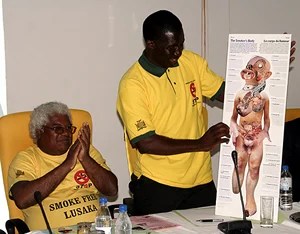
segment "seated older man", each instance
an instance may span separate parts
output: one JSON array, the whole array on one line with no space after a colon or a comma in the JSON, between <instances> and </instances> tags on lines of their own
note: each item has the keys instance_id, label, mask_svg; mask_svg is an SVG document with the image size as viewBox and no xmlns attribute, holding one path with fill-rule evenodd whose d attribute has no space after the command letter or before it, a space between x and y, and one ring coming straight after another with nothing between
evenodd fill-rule
<instances>
[{"instance_id":1,"label":"seated older man","mask_svg":"<svg viewBox=\"0 0 300 234\"><path fill-rule=\"evenodd\" d=\"M80 222L87 221L89 222L94 221L98 205L98 198L100 193L106 196L115 196L118 191L117 178L110 170L102 156L90 143L90 129L88 124L85 122L79 130L78 136L73 143L73 135L76 131L76 127L72 125L72 117L67 105L57 102L50 102L41 105L34 109L31 115L29 127L31 137L36 145L28 148L18 153L12 162L9 169L9 176L10 196L15 202L18 208L22 209L26 222L31 230L42 229L47 229L40 209L34 198L34 193L40 190L42 202L51 227L56 227L74 225Z\"/></svg>"}]
</instances>

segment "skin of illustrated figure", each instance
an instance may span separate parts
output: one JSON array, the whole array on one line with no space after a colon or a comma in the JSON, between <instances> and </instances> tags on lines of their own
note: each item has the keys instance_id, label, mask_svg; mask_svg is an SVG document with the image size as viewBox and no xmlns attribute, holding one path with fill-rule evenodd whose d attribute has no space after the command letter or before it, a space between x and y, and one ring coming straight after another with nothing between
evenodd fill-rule
<instances>
[{"instance_id":1,"label":"skin of illustrated figure","mask_svg":"<svg viewBox=\"0 0 300 234\"><path fill-rule=\"evenodd\" d=\"M257 210L254 195L254 191L259 178L259 171L263 155L263 141L266 137L270 142L269 130L270 126L269 107L269 96L263 91L266 85L266 80L272 75L271 68L269 61L264 58L259 56L255 56L247 63L246 68L241 71L241 76L245 83L244 87L235 95L234 106L230 125L230 129L232 137L232 141L238 154L238 168L241 185L243 184L246 166L248 163L248 171L246 177L246 200L245 209L248 217L255 214ZM238 194L239 192L238 184L236 175L234 170L232 178L232 185L233 193Z\"/></svg>"}]
</instances>

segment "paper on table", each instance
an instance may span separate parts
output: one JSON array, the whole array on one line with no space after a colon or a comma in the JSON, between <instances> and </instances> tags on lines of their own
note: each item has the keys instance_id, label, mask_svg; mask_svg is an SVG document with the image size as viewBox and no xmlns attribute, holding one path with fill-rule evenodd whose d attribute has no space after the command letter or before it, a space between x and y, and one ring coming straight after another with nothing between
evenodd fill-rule
<instances>
[{"instance_id":1,"label":"paper on table","mask_svg":"<svg viewBox=\"0 0 300 234\"><path fill-rule=\"evenodd\" d=\"M132 223L132 224L140 226L146 228L150 230L155 230L153 231L164 229L176 227L181 226L177 224L160 217L149 215L145 215L143 216L133 216L130 218Z\"/></svg>"},{"instance_id":2,"label":"paper on table","mask_svg":"<svg viewBox=\"0 0 300 234\"><path fill-rule=\"evenodd\" d=\"M197 233L199 232L195 231L185 228L181 226L177 226L179 227L175 227L164 229L159 230L159 233L165 233L180 234L185 233L185 234L189 233L193 234L191 233Z\"/></svg>"}]
</instances>

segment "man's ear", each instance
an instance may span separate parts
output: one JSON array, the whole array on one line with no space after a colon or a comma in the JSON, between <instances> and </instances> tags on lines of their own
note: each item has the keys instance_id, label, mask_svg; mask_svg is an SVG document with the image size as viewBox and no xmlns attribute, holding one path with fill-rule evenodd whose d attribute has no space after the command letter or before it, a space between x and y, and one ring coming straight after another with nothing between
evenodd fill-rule
<instances>
[{"instance_id":1,"label":"man's ear","mask_svg":"<svg viewBox=\"0 0 300 234\"><path fill-rule=\"evenodd\" d=\"M146 43L146 47L149 49L154 49L155 47L155 42L152 40L147 40Z\"/></svg>"},{"instance_id":2,"label":"man's ear","mask_svg":"<svg viewBox=\"0 0 300 234\"><path fill-rule=\"evenodd\" d=\"M44 131L42 130L44 129L40 129L36 131L36 136L37 140L40 139L41 136Z\"/></svg>"}]
</instances>

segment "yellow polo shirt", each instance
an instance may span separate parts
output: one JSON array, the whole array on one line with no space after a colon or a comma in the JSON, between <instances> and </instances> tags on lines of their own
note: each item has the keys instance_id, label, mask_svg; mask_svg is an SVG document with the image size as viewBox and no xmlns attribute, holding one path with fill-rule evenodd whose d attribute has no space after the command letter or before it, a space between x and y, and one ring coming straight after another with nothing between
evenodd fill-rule
<instances>
[{"instance_id":1,"label":"yellow polo shirt","mask_svg":"<svg viewBox=\"0 0 300 234\"><path fill-rule=\"evenodd\" d=\"M94 222L97 210L99 206L98 203L99 193L97 189L88 177L79 161L74 168L51 194L46 198L42 202L47 217L52 228L75 225L79 222ZM57 156L48 155L41 151L37 146L33 146L17 154L10 166L8 178L9 187L12 187L16 182L25 180L29 181L37 179L46 174L62 163L67 158L67 153ZM31 230L35 230L46 229L46 225L41 212L40 208L37 204L22 210L25 218L25 221ZM101 154L91 145L90 148L90 156L103 167L108 170L110 170Z\"/></svg>"},{"instance_id":2,"label":"yellow polo shirt","mask_svg":"<svg viewBox=\"0 0 300 234\"><path fill-rule=\"evenodd\" d=\"M193 52L184 50L178 62L178 66L166 69L162 68L150 63L144 55L125 73L120 82L119 87L117 103L117 109L130 140L133 144L155 133L161 135L171 138L178 139L198 139L206 132L202 110L203 106L202 100L203 96L210 98L214 96L221 87L224 80L209 69L205 60ZM165 156L150 154L141 154L138 152L137 161L134 167L134 174L139 177L143 175L160 183L176 187L187 188L210 182L212 178L211 160L209 152L193 152L180 154L169 156Z\"/></svg>"}]
</instances>

